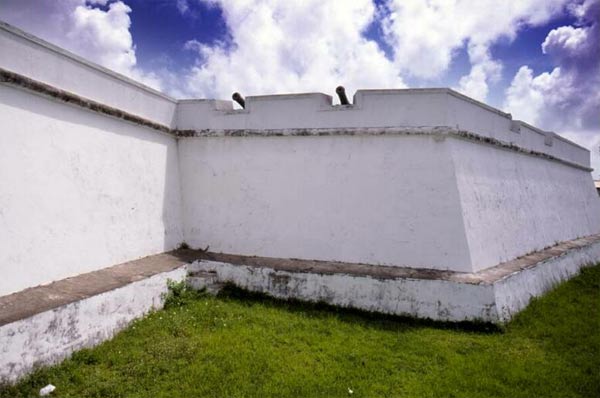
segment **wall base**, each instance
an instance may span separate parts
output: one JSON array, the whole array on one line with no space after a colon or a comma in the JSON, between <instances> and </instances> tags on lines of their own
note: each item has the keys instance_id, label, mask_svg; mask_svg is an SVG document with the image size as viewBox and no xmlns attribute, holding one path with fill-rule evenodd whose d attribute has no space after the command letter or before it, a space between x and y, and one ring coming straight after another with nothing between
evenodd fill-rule
<instances>
[{"instance_id":1,"label":"wall base","mask_svg":"<svg viewBox=\"0 0 600 398\"><path fill-rule=\"evenodd\" d=\"M142 316L150 310L162 307L168 279L179 281L186 279L190 286L214 293L225 283L232 283L247 290L265 293L280 298L292 298L384 313L447 321L478 321L498 323L506 322L527 305L532 297L540 296L560 282L577 274L582 267L600 262L600 234L562 243L545 250L475 273L467 273L402 267L242 256L183 250L153 256L0 297L0 382L13 382L39 366L57 363L79 349L94 346L110 338L134 319Z\"/></svg>"},{"instance_id":2,"label":"wall base","mask_svg":"<svg viewBox=\"0 0 600 398\"><path fill-rule=\"evenodd\" d=\"M600 262L600 234L559 244L548 249L525 256L476 273L461 273L433 270L328 262L250 257L209 253L189 266L190 274L187 281L192 285L205 286L202 282L208 274L212 283L230 283L247 290L264 293L279 298L291 298L377 312L446 321L476 321L502 323L509 321L514 315L527 306L532 297L540 296L557 284L577 274L581 268Z\"/></svg>"},{"instance_id":3,"label":"wall base","mask_svg":"<svg viewBox=\"0 0 600 398\"><path fill-rule=\"evenodd\" d=\"M25 290L11 295L0 297L0 382L13 382L40 366L57 363L79 349L91 347L109 339L135 319L142 316L151 310L161 308L163 304L163 295L167 290L167 279L182 281L186 275L185 262L172 254L161 254L45 285Z\"/></svg>"}]
</instances>

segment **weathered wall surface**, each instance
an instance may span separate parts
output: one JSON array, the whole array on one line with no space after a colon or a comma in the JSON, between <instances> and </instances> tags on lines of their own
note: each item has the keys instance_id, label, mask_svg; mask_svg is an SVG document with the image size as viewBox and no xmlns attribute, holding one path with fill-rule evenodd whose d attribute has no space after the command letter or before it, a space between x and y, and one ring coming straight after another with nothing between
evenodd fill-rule
<instances>
[{"instance_id":1,"label":"weathered wall surface","mask_svg":"<svg viewBox=\"0 0 600 398\"><path fill-rule=\"evenodd\" d=\"M22 90L0 84L0 262L2 273L0 280L0 295L137 258L174 249L182 241L177 146L175 138L140 126L71 106Z\"/></svg>"},{"instance_id":2,"label":"weathered wall surface","mask_svg":"<svg viewBox=\"0 0 600 398\"><path fill-rule=\"evenodd\" d=\"M305 272L291 272L266 268L257 268L220 262L201 260L189 265L191 271L211 272L219 283L230 283L250 291L268 294L274 297L286 299L290 298L315 302L323 302L338 306L376 312L446 321L458 321L473 320L491 322L498 322L495 306L494 289L492 285L464 284L437 279L402 278L396 279L385 279L340 273L331 275Z\"/></svg>"},{"instance_id":3,"label":"weathered wall surface","mask_svg":"<svg viewBox=\"0 0 600 398\"><path fill-rule=\"evenodd\" d=\"M0 382L13 382L37 367L56 363L71 355L75 351L88 347L92 347L110 338L133 320L142 316L152 309L162 308L167 287L167 280L179 281L184 280L186 273L185 266L171 271L163 272L119 288L90 297L7 324L0 326Z\"/></svg>"},{"instance_id":4,"label":"weathered wall surface","mask_svg":"<svg viewBox=\"0 0 600 398\"><path fill-rule=\"evenodd\" d=\"M447 269L470 270L471 264L463 224L453 165L447 141L430 136L388 136L362 135L358 136L288 137L207 137L183 139L179 148L183 198L184 232L186 242L193 247L210 246L210 251L272 257L313 259Z\"/></svg>"},{"instance_id":5,"label":"weathered wall surface","mask_svg":"<svg viewBox=\"0 0 600 398\"><path fill-rule=\"evenodd\" d=\"M195 247L209 247L214 251L257 256L312 259L417 267L472 272L484 269L560 242L600 233L600 201L594 191L590 171L579 165L502 145L503 141L489 142L457 135L454 129L426 129L394 133L357 130L355 135L334 129L322 136L309 130L282 130L281 135L241 130L242 137L208 132L202 136L180 139L179 149L183 188L184 233L186 242Z\"/></svg>"},{"instance_id":6,"label":"weathered wall surface","mask_svg":"<svg viewBox=\"0 0 600 398\"><path fill-rule=\"evenodd\" d=\"M600 200L594 191L591 174L587 171L553 161L538 158L464 140L451 140L452 153L466 232L474 271L486 268L547 247L563 241L600 233Z\"/></svg>"},{"instance_id":7,"label":"weathered wall surface","mask_svg":"<svg viewBox=\"0 0 600 398\"><path fill-rule=\"evenodd\" d=\"M318 93L248 97L245 109L235 110L228 101L192 100L178 103L175 126L187 137L180 139L180 165L182 172L186 241L194 246L238 254L330 260L469 271L477 271L560 242L600 232L600 202L593 190L588 151L551 132L541 131L502 112L447 89L416 89L408 90L358 90L351 106L331 106L331 97ZM446 151L438 152L428 149L424 142L434 142Z\"/></svg>"},{"instance_id":8,"label":"weathered wall surface","mask_svg":"<svg viewBox=\"0 0 600 398\"><path fill-rule=\"evenodd\" d=\"M189 265L188 283L199 288L212 284L219 286L228 283L253 291L264 293L280 298L291 298L315 302L325 302L333 305L386 313L446 321L480 321L498 323L508 322L517 313L526 307L534 297L539 297L560 283L579 273L582 268L595 264L600 257L600 234L588 237L569 241L477 273L441 272L420 270L411 272L407 269L351 264L293 260L294 265L285 260L256 257L246 258L228 255L215 255L196 261Z\"/></svg>"}]
</instances>

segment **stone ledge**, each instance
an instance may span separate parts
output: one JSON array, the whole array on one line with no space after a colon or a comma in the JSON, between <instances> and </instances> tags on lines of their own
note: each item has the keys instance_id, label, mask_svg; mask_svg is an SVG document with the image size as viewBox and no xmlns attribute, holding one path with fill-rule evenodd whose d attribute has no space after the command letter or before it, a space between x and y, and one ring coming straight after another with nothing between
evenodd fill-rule
<instances>
[{"instance_id":1,"label":"stone ledge","mask_svg":"<svg viewBox=\"0 0 600 398\"><path fill-rule=\"evenodd\" d=\"M64 279L45 285L30 288L8 295L0 297L0 326L19 320L109 291L125 286L131 283L145 279L157 274L174 270L194 260L189 256L195 252L174 251L167 253L159 254L120 264L107 268Z\"/></svg>"},{"instance_id":2,"label":"stone ledge","mask_svg":"<svg viewBox=\"0 0 600 398\"><path fill-rule=\"evenodd\" d=\"M151 256L57 281L50 284L29 288L19 292L0 297L0 326L19 320L125 286L131 283L199 261L206 261L258 269L264 268L283 272L322 275L343 275L383 280L399 280L404 279L430 281L443 281L471 285L493 285L525 270L568 256L572 252L600 244L600 234L559 243L551 247L475 273L466 273L428 269L325 261L261 257L207 252L200 250L183 249Z\"/></svg>"},{"instance_id":3,"label":"stone ledge","mask_svg":"<svg viewBox=\"0 0 600 398\"><path fill-rule=\"evenodd\" d=\"M211 290L225 283L233 283L248 290L266 293L276 297L325 302L335 305L385 313L448 321L480 321L498 323L506 322L527 305L532 297L540 296L556 284L573 276L583 267L600 261L600 234L566 242L477 273L463 273L435 270L320 261L242 256L186 249L155 255L29 289L0 298L0 381L13 382L38 366L56 363L81 348L94 346L111 337L133 320L162 305L167 279L182 280L187 277L189 285Z\"/></svg>"},{"instance_id":4,"label":"stone ledge","mask_svg":"<svg viewBox=\"0 0 600 398\"><path fill-rule=\"evenodd\" d=\"M515 273L535 266L541 263L558 257L567 255L571 251L583 248L600 242L600 234L562 242L556 245L474 273L467 273L421 268L412 268L400 266L389 266L300 259L292 259L250 256L196 251L187 251L188 258L246 266L253 268L268 268L278 271L284 271L294 273L312 273L324 275L347 274L345 275L368 277L385 280L390 279L407 279L440 280L470 284L478 284L491 285Z\"/></svg>"},{"instance_id":5,"label":"stone ledge","mask_svg":"<svg viewBox=\"0 0 600 398\"><path fill-rule=\"evenodd\" d=\"M384 313L445 321L477 321L495 323L505 323L527 306L532 297L540 296L560 282L568 279L579 272L581 268L600 261L600 234L559 244L477 273L467 273L411 268L288 259L263 258L211 253L202 253L199 260L191 264L188 283L195 285L195 278L201 280L207 272L214 283L231 283L245 289L268 294L278 298L291 298L315 302L321 301L334 305Z\"/></svg>"},{"instance_id":6,"label":"stone ledge","mask_svg":"<svg viewBox=\"0 0 600 398\"><path fill-rule=\"evenodd\" d=\"M75 351L97 345L109 339L135 319L143 316L151 310L162 308L168 280L181 281L185 279L186 273L185 267L180 267L169 270L165 267L166 271L154 274L113 289L46 310L16 321L0 326L0 383L13 382L40 366L50 365L61 361ZM102 285L108 287L111 283Z\"/></svg>"}]
</instances>

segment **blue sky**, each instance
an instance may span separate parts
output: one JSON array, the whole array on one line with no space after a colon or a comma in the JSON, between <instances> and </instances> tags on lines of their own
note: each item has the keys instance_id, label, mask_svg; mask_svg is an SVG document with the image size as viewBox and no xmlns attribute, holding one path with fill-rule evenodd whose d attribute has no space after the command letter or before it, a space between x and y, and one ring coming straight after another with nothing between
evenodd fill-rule
<instances>
[{"instance_id":1,"label":"blue sky","mask_svg":"<svg viewBox=\"0 0 600 398\"><path fill-rule=\"evenodd\" d=\"M176 1L151 0L134 0L126 3L132 8L130 15L132 23L130 30L133 37L140 39L135 41L136 45L136 52L140 65L151 70L157 59L168 59L174 67L184 69L192 64L195 58L193 53L184 49L185 43L193 39L210 45L218 41L226 40L228 31L221 9L217 7L198 2L189 2L189 10L183 14L178 8Z\"/></svg>"},{"instance_id":2,"label":"blue sky","mask_svg":"<svg viewBox=\"0 0 600 398\"><path fill-rule=\"evenodd\" d=\"M1 0L0 18L42 38L178 98L229 98L233 90L248 95L317 91L332 94L336 85L343 84L350 93L359 88L448 87L512 113L514 117L562 134L591 149L598 169L600 160L600 0L191 0Z\"/></svg>"}]
</instances>

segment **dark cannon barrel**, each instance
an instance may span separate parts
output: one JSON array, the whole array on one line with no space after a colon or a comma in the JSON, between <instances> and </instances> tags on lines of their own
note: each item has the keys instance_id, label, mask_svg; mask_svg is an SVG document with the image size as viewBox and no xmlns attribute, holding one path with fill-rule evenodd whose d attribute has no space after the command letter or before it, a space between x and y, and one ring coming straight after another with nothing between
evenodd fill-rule
<instances>
[{"instance_id":1,"label":"dark cannon barrel","mask_svg":"<svg viewBox=\"0 0 600 398\"><path fill-rule=\"evenodd\" d=\"M245 100L242 95L238 92L236 92L232 94L232 99L236 102L243 108L245 109Z\"/></svg>"},{"instance_id":2,"label":"dark cannon barrel","mask_svg":"<svg viewBox=\"0 0 600 398\"><path fill-rule=\"evenodd\" d=\"M348 105L350 104L346 95L345 89L343 86L339 86L336 88L336 92L340 100L340 103L343 105Z\"/></svg>"}]
</instances>

